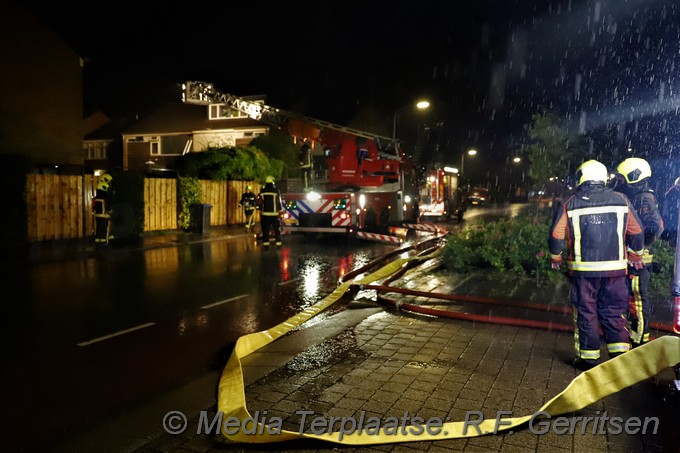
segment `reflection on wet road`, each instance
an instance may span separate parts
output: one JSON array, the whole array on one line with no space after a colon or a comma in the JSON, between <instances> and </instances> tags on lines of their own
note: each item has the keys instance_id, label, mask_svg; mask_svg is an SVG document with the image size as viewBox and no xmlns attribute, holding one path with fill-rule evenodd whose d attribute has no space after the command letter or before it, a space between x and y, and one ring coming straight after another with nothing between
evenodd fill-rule
<instances>
[{"instance_id":1,"label":"reflection on wet road","mask_svg":"<svg viewBox=\"0 0 680 453\"><path fill-rule=\"evenodd\" d=\"M3 355L2 398L17 421L30 419L39 403L43 423L37 435L31 423L12 427L16 439L31 439L37 443L85 428L103 417L127 409L152 396L177 387L211 370L221 370L239 336L270 328L317 302L335 289L341 277L398 247L394 244L348 241L343 238L311 239L300 236L286 236L283 248L264 250L250 237L228 240L216 240L145 250L123 250L96 258L32 264L26 268L15 269L10 277L19 296L9 309L12 322L3 332ZM508 216L521 208L509 206L500 212L488 207L470 210L464 225L498 216ZM329 313L322 313L314 321L325 319ZM342 306L328 308L330 314ZM458 224L442 225L447 230Z\"/></svg>"},{"instance_id":2,"label":"reflection on wet road","mask_svg":"<svg viewBox=\"0 0 680 453\"><path fill-rule=\"evenodd\" d=\"M75 430L160 392L174 388L208 371L222 368L236 339L245 334L268 329L310 306L333 291L340 277L393 249L395 245L333 240L306 241L304 237L290 236L280 249L263 250L252 238L210 241L148 250L125 251L98 258L34 264L17 274L16 285L21 298L12 309L14 321L3 333L3 368L12 371L2 376L3 400L18 420L30 418L38 401L45 415L40 434L36 436L30 424L13 428L18 439L33 438L36 442Z\"/></svg>"}]
</instances>

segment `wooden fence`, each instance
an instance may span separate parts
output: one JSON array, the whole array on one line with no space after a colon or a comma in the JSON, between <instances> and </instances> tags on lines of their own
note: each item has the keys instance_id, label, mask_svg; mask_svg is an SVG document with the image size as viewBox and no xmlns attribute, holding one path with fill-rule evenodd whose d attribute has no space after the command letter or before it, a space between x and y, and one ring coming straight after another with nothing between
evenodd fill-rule
<instances>
[{"instance_id":1,"label":"wooden fence","mask_svg":"<svg viewBox=\"0 0 680 453\"><path fill-rule=\"evenodd\" d=\"M85 237L93 234L94 222L92 214L92 203L98 178L91 175L32 175L28 175L26 195L28 210L28 237L30 241L66 239ZM177 230L177 180L165 178L146 178L144 185L144 231ZM245 181L215 181L201 180L202 203L211 205L211 225L219 226L245 223L245 216L242 208L237 205L248 184L252 184L254 193L258 193L260 189L259 184Z\"/></svg>"}]
</instances>

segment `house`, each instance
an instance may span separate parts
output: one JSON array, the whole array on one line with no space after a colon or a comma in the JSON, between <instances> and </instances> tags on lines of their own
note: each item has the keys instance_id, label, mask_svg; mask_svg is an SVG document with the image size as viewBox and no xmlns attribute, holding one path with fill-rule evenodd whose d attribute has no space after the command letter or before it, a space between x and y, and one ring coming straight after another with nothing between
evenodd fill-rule
<instances>
[{"instance_id":1,"label":"house","mask_svg":"<svg viewBox=\"0 0 680 453\"><path fill-rule=\"evenodd\" d=\"M122 132L134 124L137 120L137 115L123 116L111 119L101 111L97 112L85 119L85 135L83 139L83 147L86 173L90 173L98 170L123 169L123 155Z\"/></svg>"},{"instance_id":2,"label":"house","mask_svg":"<svg viewBox=\"0 0 680 453\"><path fill-rule=\"evenodd\" d=\"M84 159L82 150L83 128L83 59L22 3L11 0L3 5L3 11L0 17L0 153L17 154L27 157L33 167L53 173L69 168L74 172L80 172Z\"/></svg>"},{"instance_id":3,"label":"house","mask_svg":"<svg viewBox=\"0 0 680 453\"><path fill-rule=\"evenodd\" d=\"M156 111L142 118L122 133L123 157L123 169L155 173L174 169L174 160L179 156L192 152L200 152L212 147L226 147L245 146L257 136L269 134L269 127L258 121L250 118L241 112L229 108L224 105L216 104L207 106L187 104L177 101L160 106ZM262 102L263 98L250 98L257 102Z\"/></svg>"}]
</instances>

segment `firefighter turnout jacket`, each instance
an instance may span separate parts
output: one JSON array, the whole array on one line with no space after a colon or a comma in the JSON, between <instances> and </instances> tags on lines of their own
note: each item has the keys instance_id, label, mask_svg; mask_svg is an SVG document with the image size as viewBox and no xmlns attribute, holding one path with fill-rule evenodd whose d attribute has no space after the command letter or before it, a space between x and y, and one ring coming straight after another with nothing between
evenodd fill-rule
<instances>
[{"instance_id":1,"label":"firefighter turnout jacket","mask_svg":"<svg viewBox=\"0 0 680 453\"><path fill-rule=\"evenodd\" d=\"M628 195L633 207L638 214L644 230L644 252L643 261L646 265L652 263L653 258L649 251L653 243L660 237L664 230L664 224L659 210L658 201L652 189L646 187L629 195Z\"/></svg>"},{"instance_id":2,"label":"firefighter turnout jacket","mask_svg":"<svg viewBox=\"0 0 680 453\"><path fill-rule=\"evenodd\" d=\"M284 209L279 191L272 183L266 183L259 195L258 199L260 210L260 214L263 216L278 216Z\"/></svg>"},{"instance_id":3,"label":"firefighter turnout jacket","mask_svg":"<svg viewBox=\"0 0 680 453\"><path fill-rule=\"evenodd\" d=\"M642 260L644 245L644 234L641 221L625 195L617 193L601 184L585 183L577 189L576 194L570 197L556 214L550 230L549 247L551 258L556 261L561 260L561 253L567 248L567 268L570 276L603 277L613 277L627 275L628 260Z\"/></svg>"},{"instance_id":4,"label":"firefighter turnout jacket","mask_svg":"<svg viewBox=\"0 0 680 453\"><path fill-rule=\"evenodd\" d=\"M238 204L243 207L247 211L251 211L256 209L257 205L257 196L252 191L248 190L242 194L242 196Z\"/></svg>"}]
</instances>

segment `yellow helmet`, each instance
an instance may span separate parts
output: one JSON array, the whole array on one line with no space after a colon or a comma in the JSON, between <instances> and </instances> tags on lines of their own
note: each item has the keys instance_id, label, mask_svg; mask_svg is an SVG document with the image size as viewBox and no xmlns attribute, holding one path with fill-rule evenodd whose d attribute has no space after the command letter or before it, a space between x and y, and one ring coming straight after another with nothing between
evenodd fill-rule
<instances>
[{"instance_id":1,"label":"yellow helmet","mask_svg":"<svg viewBox=\"0 0 680 453\"><path fill-rule=\"evenodd\" d=\"M579 166L576 173L577 179L577 187L586 182L601 182L603 185L608 179L608 172L605 165L595 160L589 160Z\"/></svg>"},{"instance_id":2,"label":"yellow helmet","mask_svg":"<svg viewBox=\"0 0 680 453\"><path fill-rule=\"evenodd\" d=\"M274 177L272 176L267 176L265 180L265 183L274 183L275 181Z\"/></svg>"},{"instance_id":3,"label":"yellow helmet","mask_svg":"<svg viewBox=\"0 0 680 453\"><path fill-rule=\"evenodd\" d=\"M109 187L110 187L108 182L104 181L99 181L97 185L97 190L99 190L108 191Z\"/></svg>"},{"instance_id":4,"label":"yellow helmet","mask_svg":"<svg viewBox=\"0 0 680 453\"><path fill-rule=\"evenodd\" d=\"M249 191L253 189L253 186L249 184L245 187L249 190Z\"/></svg>"},{"instance_id":5,"label":"yellow helmet","mask_svg":"<svg viewBox=\"0 0 680 453\"><path fill-rule=\"evenodd\" d=\"M109 183L111 182L113 178L110 174L106 173L106 174L101 175L99 179L101 181L105 181L103 182Z\"/></svg>"},{"instance_id":6,"label":"yellow helmet","mask_svg":"<svg viewBox=\"0 0 680 453\"><path fill-rule=\"evenodd\" d=\"M652 174L650 165L645 159L639 158L627 158L617 166L617 172L621 174L629 184L636 184L647 178L651 177Z\"/></svg>"}]
</instances>

